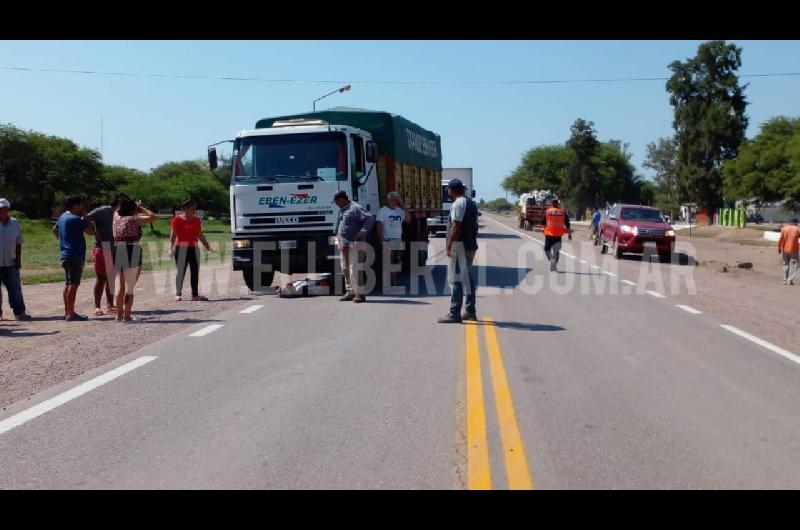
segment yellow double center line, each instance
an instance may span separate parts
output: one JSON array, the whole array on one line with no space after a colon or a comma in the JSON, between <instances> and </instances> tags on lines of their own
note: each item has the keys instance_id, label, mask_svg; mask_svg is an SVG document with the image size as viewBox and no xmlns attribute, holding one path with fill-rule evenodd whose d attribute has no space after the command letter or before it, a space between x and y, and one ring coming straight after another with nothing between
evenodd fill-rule
<instances>
[{"instance_id":1,"label":"yellow double center line","mask_svg":"<svg viewBox=\"0 0 800 530\"><path fill-rule=\"evenodd\" d=\"M534 489L528 466L523 442L520 432L493 319L487 316L483 322L492 384L493 388L508 487L512 489ZM491 489L492 485L482 377L480 352L477 322L466 322L466 383L467 405L467 489Z\"/></svg>"}]
</instances>

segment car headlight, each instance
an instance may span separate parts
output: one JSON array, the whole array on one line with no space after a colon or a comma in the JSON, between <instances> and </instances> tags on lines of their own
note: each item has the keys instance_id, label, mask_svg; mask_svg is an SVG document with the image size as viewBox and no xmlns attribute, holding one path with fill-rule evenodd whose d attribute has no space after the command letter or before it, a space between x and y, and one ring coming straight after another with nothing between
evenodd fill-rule
<instances>
[{"instance_id":1,"label":"car headlight","mask_svg":"<svg viewBox=\"0 0 800 530\"><path fill-rule=\"evenodd\" d=\"M233 247L236 249L241 249L250 248L251 244L251 241L246 239L238 239L233 241Z\"/></svg>"},{"instance_id":2,"label":"car headlight","mask_svg":"<svg viewBox=\"0 0 800 530\"><path fill-rule=\"evenodd\" d=\"M335 236L329 236L328 240L328 244L334 246L338 244L338 237L334 235Z\"/></svg>"},{"instance_id":3,"label":"car headlight","mask_svg":"<svg viewBox=\"0 0 800 530\"><path fill-rule=\"evenodd\" d=\"M673 230L667 230L665 233L666 236L669 237L675 237L675 231Z\"/></svg>"},{"instance_id":4,"label":"car headlight","mask_svg":"<svg viewBox=\"0 0 800 530\"><path fill-rule=\"evenodd\" d=\"M622 232L635 234L638 232L637 231L636 227L634 227L627 225L622 225L621 228Z\"/></svg>"}]
</instances>

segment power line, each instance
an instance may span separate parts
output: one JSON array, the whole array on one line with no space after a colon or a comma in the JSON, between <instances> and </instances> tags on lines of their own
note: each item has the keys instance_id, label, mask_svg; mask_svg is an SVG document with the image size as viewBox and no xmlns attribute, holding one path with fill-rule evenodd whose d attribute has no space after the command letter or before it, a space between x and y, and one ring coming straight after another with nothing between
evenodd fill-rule
<instances>
[{"instance_id":1,"label":"power line","mask_svg":"<svg viewBox=\"0 0 800 530\"><path fill-rule=\"evenodd\" d=\"M0 70L48 73L57 73L130 77L163 78L230 81L247 82L276 83L340 84L347 83L365 85L522 85L555 84L599 83L665 81L670 78L660 76L581 79L525 80L475 80L471 81L439 80L384 80L374 81L364 80L358 81L346 80L304 79L288 79L210 75L123 72L88 70L82 70L12 66L0 66ZM779 72L775 73L747 74L737 75L741 78L784 77L795 76L800 76L800 72Z\"/></svg>"}]
</instances>

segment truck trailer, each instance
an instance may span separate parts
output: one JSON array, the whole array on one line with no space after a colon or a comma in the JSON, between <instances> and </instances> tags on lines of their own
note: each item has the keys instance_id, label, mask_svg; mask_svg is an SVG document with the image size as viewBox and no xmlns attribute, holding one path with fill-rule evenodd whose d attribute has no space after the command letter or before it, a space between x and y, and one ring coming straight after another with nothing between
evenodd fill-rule
<instances>
[{"instance_id":1,"label":"truck trailer","mask_svg":"<svg viewBox=\"0 0 800 530\"><path fill-rule=\"evenodd\" d=\"M252 290L262 290L271 285L276 270L286 274L335 271L338 254L335 231L339 213L332 201L335 192L342 190L374 215L385 202L388 191L398 191L411 217L411 223L404 224L403 237L406 247L404 269L415 259L420 266L426 264L428 239L427 218L439 212L442 201L441 139L438 135L398 115L387 112L353 108L337 107L328 110L265 118L257 121L254 128L239 132L234 140L230 174L231 229L233 242L233 269L242 272L245 283ZM215 144L209 147L209 163L213 171L218 164Z\"/></svg>"}]
</instances>

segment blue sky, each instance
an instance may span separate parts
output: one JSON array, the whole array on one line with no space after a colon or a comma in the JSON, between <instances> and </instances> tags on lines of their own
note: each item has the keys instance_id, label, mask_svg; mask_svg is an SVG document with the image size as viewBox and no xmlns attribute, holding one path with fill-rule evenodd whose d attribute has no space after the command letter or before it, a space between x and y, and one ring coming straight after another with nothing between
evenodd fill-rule
<instances>
[{"instance_id":1,"label":"blue sky","mask_svg":"<svg viewBox=\"0 0 800 530\"><path fill-rule=\"evenodd\" d=\"M340 79L352 82L353 90L324 99L320 107L343 105L391 111L400 114L441 135L445 167L474 167L478 196L489 199L504 195L499 183L517 165L524 150L537 145L565 142L572 122L579 117L594 121L601 140L613 138L629 142L639 171L647 143L671 133L671 110L663 81L532 85L371 85L358 81L435 80L458 81L491 80L535 80L667 76L669 63L695 54L698 41L275 41L66 41L0 41L0 66L188 74L223 75L277 79ZM104 154L106 163L126 165L145 170L164 161L204 157L207 144L232 137L239 130L252 127L259 118L311 109L311 101L338 85L311 83L274 83L97 76L0 70L0 122L70 138L82 145L100 149L100 115L104 116ZM800 116L800 76L747 79L751 137L763 121L778 114ZM742 73L800 72L800 41L733 41L744 48Z\"/></svg>"}]
</instances>

